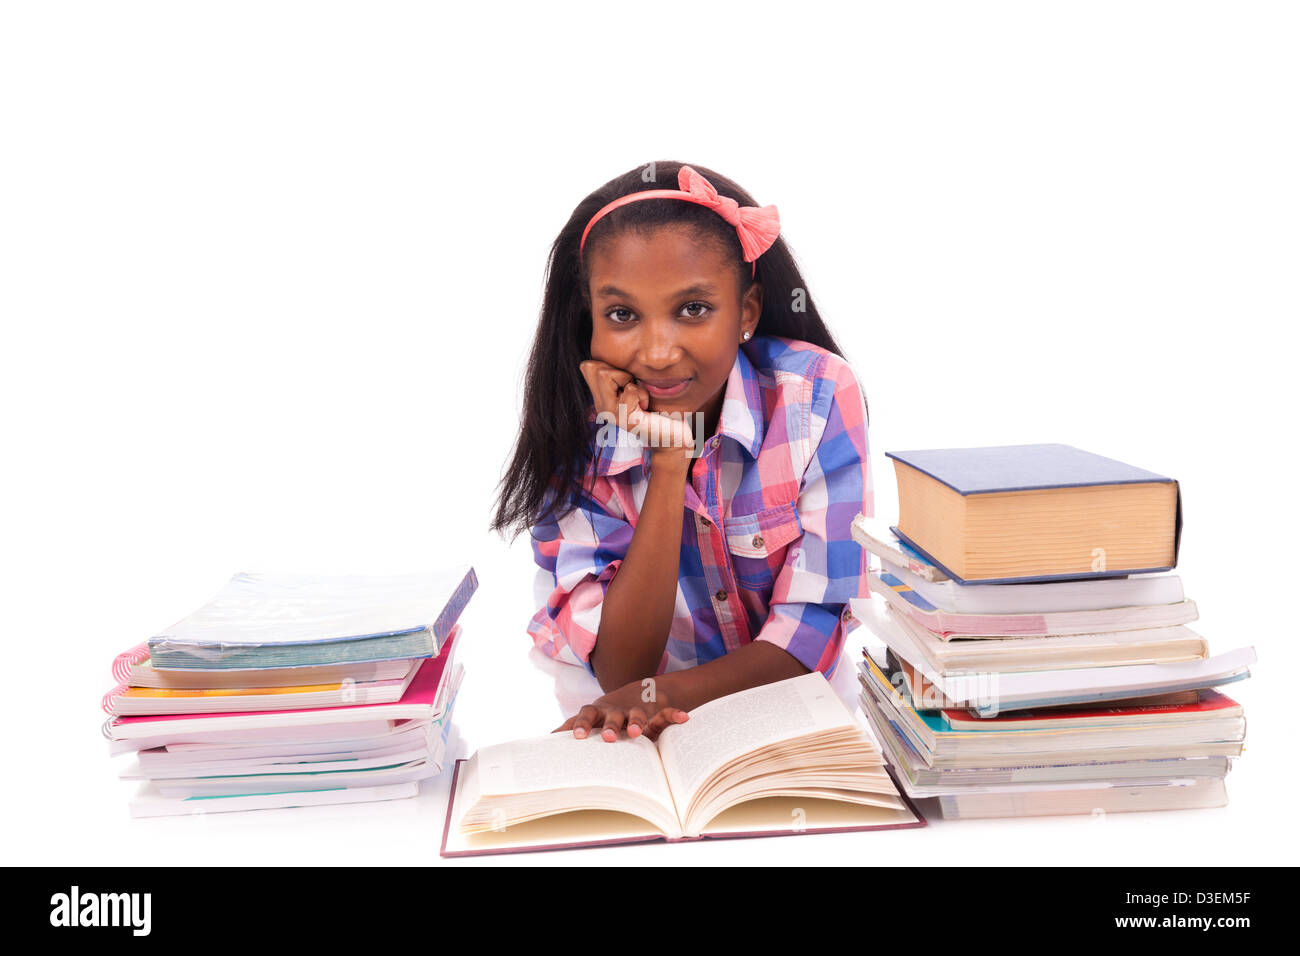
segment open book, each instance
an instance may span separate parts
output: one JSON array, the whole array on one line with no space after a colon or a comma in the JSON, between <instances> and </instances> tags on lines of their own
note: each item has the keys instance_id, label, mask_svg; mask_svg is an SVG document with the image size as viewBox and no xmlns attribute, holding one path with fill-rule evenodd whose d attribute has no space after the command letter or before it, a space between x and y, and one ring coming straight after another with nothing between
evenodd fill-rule
<instances>
[{"instance_id":1,"label":"open book","mask_svg":"<svg viewBox=\"0 0 1300 956\"><path fill-rule=\"evenodd\" d=\"M924 818L901 794L870 734L818 672L721 697L690 712L689 721L667 727L654 743L643 737L607 742L597 732L579 741L569 731L484 748L456 767L441 855L453 856L654 840L679 840L925 826Z\"/></svg>"}]
</instances>

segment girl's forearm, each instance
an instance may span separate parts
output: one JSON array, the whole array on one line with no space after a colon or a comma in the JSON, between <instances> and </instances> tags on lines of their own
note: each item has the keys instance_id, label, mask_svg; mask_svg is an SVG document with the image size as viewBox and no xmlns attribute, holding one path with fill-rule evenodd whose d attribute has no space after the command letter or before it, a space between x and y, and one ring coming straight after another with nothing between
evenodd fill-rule
<instances>
[{"instance_id":1,"label":"girl's forearm","mask_svg":"<svg viewBox=\"0 0 1300 956\"><path fill-rule=\"evenodd\" d=\"M646 495L628 551L605 593L597 639L589 661L602 688L607 691L657 673L671 626L676 598L686 480L692 460L680 453L658 452L653 460Z\"/></svg>"},{"instance_id":2,"label":"girl's forearm","mask_svg":"<svg viewBox=\"0 0 1300 956\"><path fill-rule=\"evenodd\" d=\"M683 670L661 675L655 678L656 691L661 687L669 704L689 711L711 700L746 689L808 673L809 669L780 647L768 641L753 641L715 660Z\"/></svg>"}]
</instances>

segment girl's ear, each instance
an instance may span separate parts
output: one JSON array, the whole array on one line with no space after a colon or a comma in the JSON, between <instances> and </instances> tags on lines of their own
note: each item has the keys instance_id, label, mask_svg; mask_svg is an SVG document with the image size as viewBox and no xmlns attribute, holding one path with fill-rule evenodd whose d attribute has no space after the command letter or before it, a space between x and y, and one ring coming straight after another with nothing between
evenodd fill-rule
<instances>
[{"instance_id":1,"label":"girl's ear","mask_svg":"<svg viewBox=\"0 0 1300 956\"><path fill-rule=\"evenodd\" d=\"M755 333L762 313L763 301L763 289L760 283L755 282L747 290L742 300L741 335L742 341L747 340Z\"/></svg>"}]
</instances>

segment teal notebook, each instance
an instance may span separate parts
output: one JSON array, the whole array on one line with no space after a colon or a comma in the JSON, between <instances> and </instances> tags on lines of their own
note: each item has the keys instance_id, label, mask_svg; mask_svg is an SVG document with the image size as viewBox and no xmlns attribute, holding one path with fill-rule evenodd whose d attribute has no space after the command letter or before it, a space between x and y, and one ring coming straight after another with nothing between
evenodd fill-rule
<instances>
[{"instance_id":1,"label":"teal notebook","mask_svg":"<svg viewBox=\"0 0 1300 956\"><path fill-rule=\"evenodd\" d=\"M472 566L463 566L438 573L388 576L333 576L236 574L210 602L147 642L152 666L162 670L215 670L293 667L435 657L479 584Z\"/></svg>"}]
</instances>

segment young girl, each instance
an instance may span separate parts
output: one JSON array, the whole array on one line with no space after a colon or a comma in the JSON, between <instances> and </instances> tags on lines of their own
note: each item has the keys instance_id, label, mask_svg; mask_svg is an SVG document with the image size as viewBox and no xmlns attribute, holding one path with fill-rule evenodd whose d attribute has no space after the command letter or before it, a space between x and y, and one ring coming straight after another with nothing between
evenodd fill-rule
<instances>
[{"instance_id":1,"label":"young girl","mask_svg":"<svg viewBox=\"0 0 1300 956\"><path fill-rule=\"evenodd\" d=\"M780 232L775 206L761 208L736 183L704 168L660 161L612 179L580 203L552 246L541 316L526 375L522 430L499 492L494 530L531 530L536 561L554 576L554 590L527 627L537 647L556 659L587 667L606 693L560 726L580 737L599 727L604 739L658 733L703 702L753 686L835 666L851 618L847 600L866 595L864 554L849 534L855 514L873 514L865 405L858 383L820 317Z\"/></svg>"}]
</instances>

